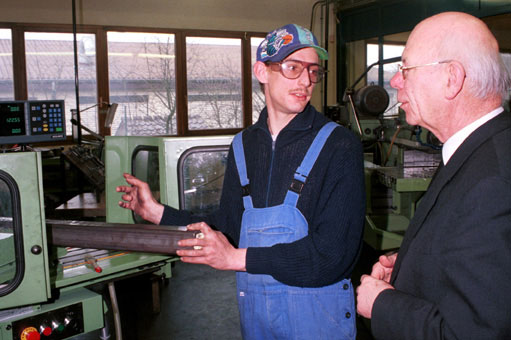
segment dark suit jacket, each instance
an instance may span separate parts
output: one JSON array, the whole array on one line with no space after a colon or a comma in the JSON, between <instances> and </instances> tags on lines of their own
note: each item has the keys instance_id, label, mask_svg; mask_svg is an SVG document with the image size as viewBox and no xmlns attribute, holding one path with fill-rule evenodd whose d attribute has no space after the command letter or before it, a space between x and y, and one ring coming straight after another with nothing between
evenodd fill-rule
<instances>
[{"instance_id":1,"label":"dark suit jacket","mask_svg":"<svg viewBox=\"0 0 511 340\"><path fill-rule=\"evenodd\" d=\"M376 299L373 307L371 324L373 335L378 339L399 340L441 339L480 340L511 339L511 114L503 112L473 132L455 152L446 166L441 166L421 202L408 228L392 273L391 283L396 289L383 291Z\"/></svg>"}]
</instances>

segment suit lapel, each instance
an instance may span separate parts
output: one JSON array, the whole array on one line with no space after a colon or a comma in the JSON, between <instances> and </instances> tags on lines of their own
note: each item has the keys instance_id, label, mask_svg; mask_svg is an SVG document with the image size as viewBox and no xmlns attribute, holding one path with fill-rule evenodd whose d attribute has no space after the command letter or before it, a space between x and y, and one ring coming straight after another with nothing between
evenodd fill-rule
<instances>
[{"instance_id":1,"label":"suit lapel","mask_svg":"<svg viewBox=\"0 0 511 340\"><path fill-rule=\"evenodd\" d=\"M436 172L434 177L414 216L411 221L404 238L392 273L391 284L393 284L399 271L402 261L406 254L411 243L422 226L429 213L433 207L440 193L444 187L457 172L476 149L487 140L497 133L511 126L511 117L508 112L504 112L483 125L473 132L460 146L453 155L446 166L440 165Z\"/></svg>"}]
</instances>

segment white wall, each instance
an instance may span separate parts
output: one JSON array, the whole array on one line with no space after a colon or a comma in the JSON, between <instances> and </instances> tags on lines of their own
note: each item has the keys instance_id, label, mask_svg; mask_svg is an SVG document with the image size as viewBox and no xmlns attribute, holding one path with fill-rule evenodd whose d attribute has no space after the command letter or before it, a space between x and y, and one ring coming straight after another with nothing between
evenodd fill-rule
<instances>
[{"instance_id":1,"label":"white wall","mask_svg":"<svg viewBox=\"0 0 511 340\"><path fill-rule=\"evenodd\" d=\"M316 0L271 1L267 0L76 0L78 24L134 26L223 30L250 31L258 31L265 32L284 24L292 22L309 27L312 7ZM0 22L49 23L72 23L72 0L1 0L0 5Z\"/></svg>"}]
</instances>

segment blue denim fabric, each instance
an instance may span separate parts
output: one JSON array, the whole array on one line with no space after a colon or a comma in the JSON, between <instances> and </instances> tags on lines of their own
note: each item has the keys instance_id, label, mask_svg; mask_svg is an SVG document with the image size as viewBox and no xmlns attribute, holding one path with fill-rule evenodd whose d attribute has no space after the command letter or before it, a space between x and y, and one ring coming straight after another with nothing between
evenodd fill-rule
<instances>
[{"instance_id":1,"label":"blue denim fabric","mask_svg":"<svg viewBox=\"0 0 511 340\"><path fill-rule=\"evenodd\" d=\"M326 287L308 288L289 286L281 283L269 275L255 274L237 272L237 284L238 302L243 339L329 339L356 339L354 293L350 280L346 279ZM239 247L269 247L278 243L289 243L305 237L308 233L308 223L296 206L299 194L289 190L283 204L266 208L254 208L250 195L244 197L245 210L243 216ZM319 133L297 171L295 179L304 180L310 171L326 140L336 125L330 122ZM248 185L241 133L234 138L233 148L242 186Z\"/></svg>"}]
</instances>

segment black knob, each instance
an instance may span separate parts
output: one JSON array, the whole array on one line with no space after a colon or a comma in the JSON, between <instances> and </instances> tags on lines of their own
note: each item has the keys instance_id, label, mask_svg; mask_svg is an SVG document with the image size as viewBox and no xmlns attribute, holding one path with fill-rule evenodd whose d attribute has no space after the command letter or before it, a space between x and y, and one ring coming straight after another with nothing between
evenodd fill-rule
<instances>
[{"instance_id":1,"label":"black knob","mask_svg":"<svg viewBox=\"0 0 511 340\"><path fill-rule=\"evenodd\" d=\"M31 251L34 255L38 255L42 253L42 247L38 245L35 245L31 247Z\"/></svg>"}]
</instances>

